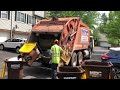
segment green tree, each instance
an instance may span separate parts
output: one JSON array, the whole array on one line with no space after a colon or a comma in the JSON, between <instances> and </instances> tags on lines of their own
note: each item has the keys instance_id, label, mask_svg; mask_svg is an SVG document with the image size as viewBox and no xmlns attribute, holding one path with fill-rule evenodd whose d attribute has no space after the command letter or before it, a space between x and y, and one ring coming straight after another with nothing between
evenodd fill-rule
<instances>
[{"instance_id":1,"label":"green tree","mask_svg":"<svg viewBox=\"0 0 120 90\"><path fill-rule=\"evenodd\" d=\"M119 47L120 39L120 11L112 11L109 13L109 17L107 19L104 15L104 18L102 18L102 22L99 27L99 31L104 34L106 35L106 36L109 40L108 41L112 44L116 44L116 42Z\"/></svg>"},{"instance_id":2,"label":"green tree","mask_svg":"<svg viewBox=\"0 0 120 90\"><path fill-rule=\"evenodd\" d=\"M118 42L116 39L112 38L108 38L108 42L111 44L113 45L111 46L117 46Z\"/></svg>"},{"instance_id":3,"label":"green tree","mask_svg":"<svg viewBox=\"0 0 120 90\"><path fill-rule=\"evenodd\" d=\"M88 25L90 29L95 29L95 25L97 25L97 18L99 14L97 11L49 11L49 13L48 17L80 17L81 20Z\"/></svg>"},{"instance_id":4,"label":"green tree","mask_svg":"<svg viewBox=\"0 0 120 90\"><path fill-rule=\"evenodd\" d=\"M94 41L95 45L98 45L99 44L100 34L99 36L99 31L97 30L93 30L92 36L94 37Z\"/></svg>"},{"instance_id":5,"label":"green tree","mask_svg":"<svg viewBox=\"0 0 120 90\"><path fill-rule=\"evenodd\" d=\"M106 34L106 30L104 29L107 23L108 19L108 18L104 12L100 17L100 22L102 23L100 23L98 28L97 29L101 32L99 33Z\"/></svg>"}]
</instances>

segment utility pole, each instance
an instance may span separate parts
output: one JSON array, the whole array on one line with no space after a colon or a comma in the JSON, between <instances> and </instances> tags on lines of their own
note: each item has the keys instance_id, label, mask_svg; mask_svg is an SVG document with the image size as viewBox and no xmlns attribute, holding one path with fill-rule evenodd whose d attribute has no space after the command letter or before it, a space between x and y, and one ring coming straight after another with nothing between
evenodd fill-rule
<instances>
[{"instance_id":1,"label":"utility pole","mask_svg":"<svg viewBox=\"0 0 120 90\"><path fill-rule=\"evenodd\" d=\"M10 35L10 39L12 39L12 28L13 30L12 25L12 10L11 13L11 26Z\"/></svg>"}]
</instances>

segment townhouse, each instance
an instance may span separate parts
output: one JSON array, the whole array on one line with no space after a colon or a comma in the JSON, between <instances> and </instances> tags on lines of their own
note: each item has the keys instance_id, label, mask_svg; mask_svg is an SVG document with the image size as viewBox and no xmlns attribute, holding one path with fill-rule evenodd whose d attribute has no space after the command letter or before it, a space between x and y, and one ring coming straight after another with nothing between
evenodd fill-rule
<instances>
[{"instance_id":1,"label":"townhouse","mask_svg":"<svg viewBox=\"0 0 120 90\"><path fill-rule=\"evenodd\" d=\"M32 28L32 24L33 25L39 20L44 19L42 18L46 17L46 11L0 11L0 42L2 42L6 40L6 39L13 38L27 38Z\"/></svg>"}]
</instances>

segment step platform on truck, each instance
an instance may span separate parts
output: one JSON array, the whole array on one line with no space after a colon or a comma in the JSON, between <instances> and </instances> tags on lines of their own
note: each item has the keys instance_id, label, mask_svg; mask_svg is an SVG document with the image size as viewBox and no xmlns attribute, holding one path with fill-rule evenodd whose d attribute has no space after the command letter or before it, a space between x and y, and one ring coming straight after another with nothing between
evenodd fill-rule
<instances>
[{"instance_id":1,"label":"step platform on truck","mask_svg":"<svg viewBox=\"0 0 120 90\"><path fill-rule=\"evenodd\" d=\"M60 66L62 67L58 67L57 74L58 79L85 79L84 75L85 73L85 71L82 67L78 66L74 67L68 66Z\"/></svg>"}]
</instances>

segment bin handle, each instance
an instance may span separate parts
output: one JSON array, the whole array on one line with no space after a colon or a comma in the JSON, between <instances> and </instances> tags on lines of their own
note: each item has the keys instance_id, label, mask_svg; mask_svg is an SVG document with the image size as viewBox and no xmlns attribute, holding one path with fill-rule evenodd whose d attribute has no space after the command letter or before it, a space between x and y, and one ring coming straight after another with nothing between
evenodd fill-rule
<instances>
[{"instance_id":1,"label":"bin handle","mask_svg":"<svg viewBox=\"0 0 120 90\"><path fill-rule=\"evenodd\" d=\"M112 62L107 62L112 66L113 66Z\"/></svg>"}]
</instances>

